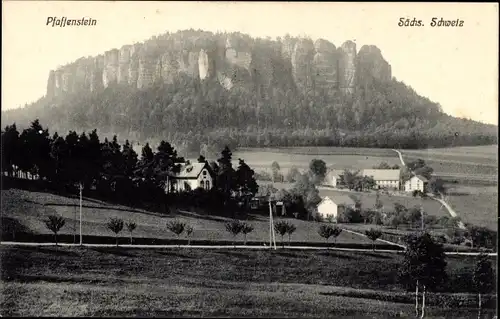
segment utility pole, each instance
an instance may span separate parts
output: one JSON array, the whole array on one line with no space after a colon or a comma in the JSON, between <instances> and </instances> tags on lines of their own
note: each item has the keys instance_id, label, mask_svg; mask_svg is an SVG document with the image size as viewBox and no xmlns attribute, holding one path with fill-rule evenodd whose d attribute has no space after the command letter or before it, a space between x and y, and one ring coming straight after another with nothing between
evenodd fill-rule
<instances>
[{"instance_id":1,"label":"utility pole","mask_svg":"<svg viewBox=\"0 0 500 319\"><path fill-rule=\"evenodd\" d=\"M424 212L422 207L420 207L421 217L421 228L423 232L424 230Z\"/></svg>"},{"instance_id":2,"label":"utility pole","mask_svg":"<svg viewBox=\"0 0 500 319\"><path fill-rule=\"evenodd\" d=\"M82 246L82 194L83 186L81 182L79 186L80 192L80 206L79 204L80 210L80 246Z\"/></svg>"},{"instance_id":3,"label":"utility pole","mask_svg":"<svg viewBox=\"0 0 500 319\"><path fill-rule=\"evenodd\" d=\"M276 246L275 234L273 224L273 217L272 210L271 199L269 196L269 206L270 222L269 227L270 231L269 236L270 236L270 240L269 245L270 243L270 249L273 245L273 242L275 251L277 249Z\"/></svg>"}]
</instances>

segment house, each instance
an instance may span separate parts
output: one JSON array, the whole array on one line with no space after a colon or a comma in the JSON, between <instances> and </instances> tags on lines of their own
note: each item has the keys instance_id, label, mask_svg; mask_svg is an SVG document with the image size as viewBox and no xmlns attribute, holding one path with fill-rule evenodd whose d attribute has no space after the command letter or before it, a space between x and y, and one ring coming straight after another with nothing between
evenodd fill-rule
<instances>
[{"instance_id":1,"label":"house","mask_svg":"<svg viewBox=\"0 0 500 319\"><path fill-rule=\"evenodd\" d=\"M179 173L170 175L170 183L175 191L179 192L184 191L189 191L193 190L197 188L202 188L206 190L209 190L214 187L215 174L209 164L205 163L187 163L182 166ZM168 188L166 188L166 192L169 192Z\"/></svg>"},{"instance_id":2,"label":"house","mask_svg":"<svg viewBox=\"0 0 500 319\"><path fill-rule=\"evenodd\" d=\"M420 175L414 175L404 183L404 190L407 192L412 192L416 190L418 190L425 193L427 189L428 182L427 178L424 177Z\"/></svg>"},{"instance_id":3,"label":"house","mask_svg":"<svg viewBox=\"0 0 500 319\"><path fill-rule=\"evenodd\" d=\"M328 186L335 187L335 188L338 187L341 181L341 177L340 177L343 173L345 171L341 170L337 170L333 169L328 172L324 181L324 184Z\"/></svg>"},{"instance_id":4,"label":"house","mask_svg":"<svg viewBox=\"0 0 500 319\"><path fill-rule=\"evenodd\" d=\"M346 195L342 194L335 194L330 197L328 196L324 197L317 207L318 217L324 220L332 220L336 222L339 215L344 213L347 208L355 209L355 203L353 199Z\"/></svg>"},{"instance_id":5,"label":"house","mask_svg":"<svg viewBox=\"0 0 500 319\"><path fill-rule=\"evenodd\" d=\"M400 186L400 169L365 169L362 171L362 175L371 177L375 180L376 188L386 188L399 190Z\"/></svg>"}]
</instances>

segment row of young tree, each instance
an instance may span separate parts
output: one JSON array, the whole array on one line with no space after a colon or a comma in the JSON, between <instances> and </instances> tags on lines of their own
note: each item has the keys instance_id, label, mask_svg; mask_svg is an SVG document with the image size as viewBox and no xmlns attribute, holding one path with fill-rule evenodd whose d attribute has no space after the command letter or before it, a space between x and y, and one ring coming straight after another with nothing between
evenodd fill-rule
<instances>
[{"instance_id":1,"label":"row of young tree","mask_svg":"<svg viewBox=\"0 0 500 319\"><path fill-rule=\"evenodd\" d=\"M50 137L48 129L43 128L39 121L35 119L30 127L19 133L15 124L7 126L1 133L2 143L2 173L7 176L30 178L49 182L52 186L72 191L79 187L85 192L93 190L102 197L123 201L131 205L145 203L151 203L164 208L168 196L164 193L173 191L175 183L171 181L171 176L179 172L182 165L190 162L179 155L169 142L161 141L155 152L146 142L139 157L128 140L121 146L115 135L111 141L106 138L101 142L96 130L88 134L71 131L64 137L55 133ZM236 201L248 201L258 190L253 171L241 158L236 169L232 166L232 154L229 148L225 147L218 160L209 162L202 156L198 157L199 162L208 163L215 176L215 187L211 190L225 202Z\"/></svg>"}]
</instances>

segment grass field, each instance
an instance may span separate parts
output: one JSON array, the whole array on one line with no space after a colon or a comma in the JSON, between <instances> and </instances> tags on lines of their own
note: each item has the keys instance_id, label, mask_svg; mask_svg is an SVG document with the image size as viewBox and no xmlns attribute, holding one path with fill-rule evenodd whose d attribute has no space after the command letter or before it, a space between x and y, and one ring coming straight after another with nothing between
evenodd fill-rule
<instances>
[{"instance_id":1,"label":"grass field","mask_svg":"<svg viewBox=\"0 0 500 319\"><path fill-rule=\"evenodd\" d=\"M391 165L401 165L397 153L389 149L340 148L332 147L313 147L309 148L302 147L298 148L260 149L243 149L239 150L233 154L233 166L238 166L238 158L243 158L255 171L268 170L270 173L271 163L275 160L280 166L282 173L286 174L291 167L295 167L303 169L308 168L312 159L319 159L324 160L328 168L339 169L367 169L377 165L382 162L386 162Z\"/></svg>"},{"instance_id":2,"label":"grass field","mask_svg":"<svg viewBox=\"0 0 500 319\"><path fill-rule=\"evenodd\" d=\"M498 225L497 221L498 215L498 188L495 186L478 186L448 185L448 192L447 201L454 209L464 222L471 223L475 225L484 226L496 231L498 230Z\"/></svg>"},{"instance_id":3,"label":"grass field","mask_svg":"<svg viewBox=\"0 0 500 319\"><path fill-rule=\"evenodd\" d=\"M86 199L83 203L82 217L83 221L82 230L83 235L108 236L115 235L105 226L111 217L117 217L127 221L133 221L137 224L137 228L132 235L136 238L143 237L165 239L176 239L176 235L167 230L166 225L170 220L178 220L183 221L194 228L192 239L220 241L220 240L233 241L232 235L225 230L225 223L231 219L222 217L183 213L165 215L139 210L134 210L128 207L113 205L98 201ZM7 218L12 218L17 220L31 231L38 234L50 234L43 221L48 216L53 214L63 216L66 220L66 225L61 229L60 234L70 234L79 233L79 216L78 199L45 193L24 191L24 190L11 189L2 191L2 217ZM294 219L287 219L297 227L291 238L291 242L324 242L323 238L318 235L318 229L321 223L310 222ZM251 216L253 218L247 222L254 226L254 230L246 236L248 241L269 242L269 223L267 217ZM371 244L369 240L362 236L356 235L343 231L337 239L337 243L358 243ZM245 239L241 235L236 238L236 242L241 242ZM129 234L124 230L120 235L126 238ZM281 241L281 237L277 236L277 241ZM289 237L285 236L285 242Z\"/></svg>"},{"instance_id":4,"label":"grass field","mask_svg":"<svg viewBox=\"0 0 500 319\"><path fill-rule=\"evenodd\" d=\"M137 249L21 248L1 247L0 252L2 262L0 303L3 316L154 316L273 317L368 318L408 317L414 314L414 299L400 287L395 275L402 256L379 253L357 253L318 251L312 252L286 251L192 250L187 249L141 250ZM470 289L470 268L475 260L467 257L448 259L447 271L449 278L446 289L454 294L427 294L427 318L468 318L476 316L475 295L459 293ZM485 296L486 313L493 315L495 304ZM455 302L441 302L440 296Z\"/></svg>"},{"instance_id":5,"label":"grass field","mask_svg":"<svg viewBox=\"0 0 500 319\"><path fill-rule=\"evenodd\" d=\"M460 180L466 178L471 178L490 181L497 182L498 170L498 146L494 145L488 146L464 147L418 150L401 150L402 154L405 161L412 161L420 158L424 160L433 168L436 175L450 178L454 177Z\"/></svg>"}]
</instances>

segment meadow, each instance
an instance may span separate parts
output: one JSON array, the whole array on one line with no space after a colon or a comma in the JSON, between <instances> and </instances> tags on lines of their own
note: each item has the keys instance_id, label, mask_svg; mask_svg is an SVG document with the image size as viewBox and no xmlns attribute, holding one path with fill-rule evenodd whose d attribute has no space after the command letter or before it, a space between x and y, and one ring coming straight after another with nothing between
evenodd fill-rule
<instances>
[{"instance_id":1,"label":"meadow","mask_svg":"<svg viewBox=\"0 0 500 319\"><path fill-rule=\"evenodd\" d=\"M148 316L277 317L360 318L408 317L414 315L414 300L412 294L405 291L398 282L396 274L401 261L401 255L374 252L362 253L323 251L245 251L234 249L209 250L183 249L146 249L42 247L4 247L0 248L1 267L0 305L3 316ZM471 294L471 269L474 257L447 257L448 280L441 293L427 293L427 318L469 318L477 315L475 294ZM485 312L491 316L495 310L494 296L483 296Z\"/></svg>"},{"instance_id":2,"label":"meadow","mask_svg":"<svg viewBox=\"0 0 500 319\"><path fill-rule=\"evenodd\" d=\"M137 224L137 228L133 233L134 238L176 239L178 237L169 231L166 226L168 222L175 220L184 222L194 228L191 240L225 241L243 243L244 238L241 234L235 238L225 228L225 223L232 220L226 217L203 215L182 211L176 211L166 215L103 202L90 199L84 199L82 205L82 234L89 236L115 236L107 227L106 223L113 217L122 218L125 222L132 221ZM52 234L45 225L44 220L50 215L64 216L66 224L60 231L60 235L68 235L79 234L79 199L40 192L32 192L16 189L2 190L2 221L6 219L14 219L31 232L37 234ZM290 242L319 243L326 241L317 233L321 223L304 221L295 219L277 218L276 221L285 220L295 225L297 229L290 238ZM264 243L269 241L269 221L268 216L250 215L247 222L253 226L254 230L247 235L247 241ZM342 232L336 240L338 244L347 243L371 245L371 241L365 237L346 232ZM119 236L125 237L124 242L128 242L128 233L125 228ZM277 235L277 244L281 244L281 237ZM283 241L288 242L289 238L285 236Z\"/></svg>"},{"instance_id":3,"label":"meadow","mask_svg":"<svg viewBox=\"0 0 500 319\"><path fill-rule=\"evenodd\" d=\"M405 161L412 161L420 158L426 161L426 163L434 169L435 175L444 177L448 179L453 178L460 180L467 179L484 180L497 183L498 169L498 145L491 145L489 146L464 147L418 150L402 150L401 152Z\"/></svg>"},{"instance_id":4,"label":"meadow","mask_svg":"<svg viewBox=\"0 0 500 319\"><path fill-rule=\"evenodd\" d=\"M498 215L498 190L497 186L481 186L459 185L453 184L448 186L448 194L446 200L462 219L466 223L471 223L475 225L486 227L496 231L498 230L498 225L497 221Z\"/></svg>"},{"instance_id":5,"label":"meadow","mask_svg":"<svg viewBox=\"0 0 500 319\"><path fill-rule=\"evenodd\" d=\"M241 149L233 153L233 166L237 167L238 163L238 158L241 158L255 170L258 172L264 170L270 172L271 164L274 160L279 164L283 175L292 167L303 169L307 169L312 159L319 159L324 160L328 168L337 169L367 169L385 162L392 166L401 164L396 152L389 149L373 149L329 147L301 147L297 148L253 149Z\"/></svg>"}]
</instances>

